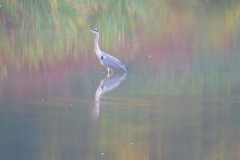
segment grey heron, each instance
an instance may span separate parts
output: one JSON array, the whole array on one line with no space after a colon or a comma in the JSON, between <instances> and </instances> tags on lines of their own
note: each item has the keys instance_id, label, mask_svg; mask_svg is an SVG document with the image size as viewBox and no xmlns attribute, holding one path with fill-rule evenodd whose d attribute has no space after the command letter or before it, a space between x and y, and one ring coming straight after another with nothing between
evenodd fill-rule
<instances>
[{"instance_id":1,"label":"grey heron","mask_svg":"<svg viewBox=\"0 0 240 160\"><path fill-rule=\"evenodd\" d=\"M110 69L113 74L113 69L122 70L126 72L128 71L128 68L121 62L116 58L100 50L98 43L99 39L99 33L97 29L92 29L94 30L88 30L90 31L96 35L94 46L95 47L95 51L99 59L100 63L106 67L107 67L108 73L109 76L109 71Z\"/></svg>"}]
</instances>

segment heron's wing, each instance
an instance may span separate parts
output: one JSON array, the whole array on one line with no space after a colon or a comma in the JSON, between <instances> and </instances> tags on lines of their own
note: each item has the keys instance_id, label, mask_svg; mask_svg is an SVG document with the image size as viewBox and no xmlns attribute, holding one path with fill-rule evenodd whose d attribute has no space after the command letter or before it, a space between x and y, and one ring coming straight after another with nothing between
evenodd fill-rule
<instances>
[{"instance_id":1,"label":"heron's wing","mask_svg":"<svg viewBox=\"0 0 240 160\"><path fill-rule=\"evenodd\" d=\"M101 95L105 93L114 89L115 88L126 78L127 74L128 73L124 73L124 74L113 75L101 81L96 92L95 96L95 100L98 101L100 100Z\"/></svg>"},{"instance_id":2,"label":"heron's wing","mask_svg":"<svg viewBox=\"0 0 240 160\"><path fill-rule=\"evenodd\" d=\"M106 54L105 54L101 56L101 60L106 67L114 69L119 69L127 71L128 70L126 66L116 58L110 55Z\"/></svg>"},{"instance_id":3,"label":"heron's wing","mask_svg":"<svg viewBox=\"0 0 240 160\"><path fill-rule=\"evenodd\" d=\"M113 75L105 79L103 79L105 80L101 83L102 89L107 91L111 90L115 88L126 78L127 74L128 73L123 73L125 74L119 74Z\"/></svg>"}]
</instances>

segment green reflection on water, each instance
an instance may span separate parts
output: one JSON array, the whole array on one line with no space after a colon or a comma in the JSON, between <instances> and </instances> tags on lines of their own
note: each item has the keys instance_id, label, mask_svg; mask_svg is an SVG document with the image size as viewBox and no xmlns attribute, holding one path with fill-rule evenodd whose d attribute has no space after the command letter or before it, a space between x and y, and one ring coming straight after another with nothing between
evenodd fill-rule
<instances>
[{"instance_id":1,"label":"green reflection on water","mask_svg":"<svg viewBox=\"0 0 240 160\"><path fill-rule=\"evenodd\" d=\"M4 57L0 66L2 77L6 76L10 68L20 70L26 66L31 70L42 66L59 64L60 61L64 61L72 55L78 60L88 57L89 65L94 63L92 60L93 50L88 49L92 46L93 37L87 33L88 28L98 27L101 33L101 47L108 52L120 55L131 65L139 64L144 65L147 61L138 57L144 57L144 53L152 56L155 60L160 59L159 55L174 54L181 54L175 57L181 56L191 62L191 68L203 68L210 63L210 68L205 68L209 71L213 68L221 71L223 67L232 70L238 70L239 66L239 45L237 45L239 40L239 1L219 2L185 1L181 2L175 2L164 0L159 1L153 0L151 2L141 1L111 1L105 0L101 1L67 1L63 0L59 1L14 1L10 1L2 2L0 14L2 21L0 25L2 37L0 37L1 57ZM157 64L158 60L151 63ZM215 59L216 63L212 63Z\"/></svg>"}]
</instances>

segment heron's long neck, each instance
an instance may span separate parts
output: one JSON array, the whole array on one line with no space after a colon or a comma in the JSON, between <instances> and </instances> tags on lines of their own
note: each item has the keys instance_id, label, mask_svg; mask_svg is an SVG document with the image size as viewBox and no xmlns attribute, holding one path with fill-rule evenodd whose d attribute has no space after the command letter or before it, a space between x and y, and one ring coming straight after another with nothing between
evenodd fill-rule
<instances>
[{"instance_id":1,"label":"heron's long neck","mask_svg":"<svg viewBox=\"0 0 240 160\"><path fill-rule=\"evenodd\" d=\"M102 52L100 51L98 43L99 39L99 33L97 33L96 36L95 41L95 45L94 43L96 53L98 57L101 57L100 53Z\"/></svg>"}]
</instances>

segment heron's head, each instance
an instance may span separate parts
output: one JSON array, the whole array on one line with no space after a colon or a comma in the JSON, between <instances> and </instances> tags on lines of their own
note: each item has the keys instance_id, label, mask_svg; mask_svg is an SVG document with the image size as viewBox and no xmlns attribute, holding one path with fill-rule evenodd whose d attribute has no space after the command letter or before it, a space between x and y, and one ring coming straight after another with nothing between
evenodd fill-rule
<instances>
[{"instance_id":1,"label":"heron's head","mask_svg":"<svg viewBox=\"0 0 240 160\"><path fill-rule=\"evenodd\" d=\"M91 29L93 30L88 30L95 34L99 33L97 29Z\"/></svg>"}]
</instances>

